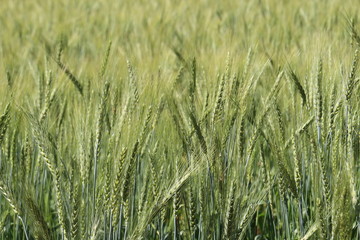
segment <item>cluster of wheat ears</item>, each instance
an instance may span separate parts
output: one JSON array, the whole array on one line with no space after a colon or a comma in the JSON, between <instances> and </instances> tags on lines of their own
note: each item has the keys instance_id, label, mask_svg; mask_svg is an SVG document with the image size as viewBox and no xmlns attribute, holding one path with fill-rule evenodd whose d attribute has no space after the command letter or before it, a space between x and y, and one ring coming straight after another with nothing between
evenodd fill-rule
<instances>
[{"instance_id":1,"label":"cluster of wheat ears","mask_svg":"<svg viewBox=\"0 0 360 240\"><path fill-rule=\"evenodd\" d=\"M214 80L202 67L203 63L196 58L186 59L174 48L173 52L180 63L174 74L166 77L166 83L162 86L156 78L163 78L161 71L151 76L138 75L141 66L135 67L130 60L126 62L127 74L119 77L110 76L108 69L114 43L104 47L103 59L93 79L79 78L66 59L66 49L61 41L54 48L46 47L43 70L35 71L38 88L29 96L18 97L13 75L10 71L0 78L6 81L7 97L0 97L0 239L207 239L360 239L360 233L360 86L357 72L359 61L360 38L353 24L349 24L352 42L351 64L341 66L341 73L336 72L331 56L318 56L308 69L287 63L280 65L270 59L260 64L255 62L256 51L250 48L245 59L234 64L233 55L229 52Z\"/></svg>"}]
</instances>

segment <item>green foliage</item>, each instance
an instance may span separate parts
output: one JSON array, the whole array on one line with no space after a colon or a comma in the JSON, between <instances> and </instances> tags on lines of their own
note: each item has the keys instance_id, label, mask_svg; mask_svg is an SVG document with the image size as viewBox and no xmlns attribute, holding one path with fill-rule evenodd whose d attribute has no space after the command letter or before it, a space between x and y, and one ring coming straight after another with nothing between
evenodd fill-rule
<instances>
[{"instance_id":1,"label":"green foliage","mask_svg":"<svg viewBox=\"0 0 360 240\"><path fill-rule=\"evenodd\" d=\"M356 16L360 13L353 3L338 0L322 1L217 1L211 0L189 1L68 1L3 1L0 10L1 35L0 42L0 233L0 239L261 239L360 239L360 168L360 87L358 74L360 37L356 20L346 16Z\"/></svg>"}]
</instances>

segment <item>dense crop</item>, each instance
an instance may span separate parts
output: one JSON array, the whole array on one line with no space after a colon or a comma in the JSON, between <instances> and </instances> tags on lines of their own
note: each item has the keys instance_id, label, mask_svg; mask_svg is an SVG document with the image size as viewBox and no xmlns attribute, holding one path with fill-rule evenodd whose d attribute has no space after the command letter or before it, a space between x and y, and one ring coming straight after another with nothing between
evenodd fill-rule
<instances>
[{"instance_id":1,"label":"dense crop","mask_svg":"<svg viewBox=\"0 0 360 240\"><path fill-rule=\"evenodd\" d=\"M0 14L0 239L280 239L360 239L360 233L360 80L358 76L360 32L356 17L359 13L353 3L339 0L321 1L204 1L78 1L63 0L59 1L5 1L1 3Z\"/></svg>"}]
</instances>

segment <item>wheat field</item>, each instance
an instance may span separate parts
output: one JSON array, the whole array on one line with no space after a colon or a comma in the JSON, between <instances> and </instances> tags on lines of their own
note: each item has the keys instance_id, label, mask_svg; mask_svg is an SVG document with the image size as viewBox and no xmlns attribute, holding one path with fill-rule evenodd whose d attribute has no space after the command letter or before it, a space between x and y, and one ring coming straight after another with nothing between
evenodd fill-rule
<instances>
[{"instance_id":1,"label":"wheat field","mask_svg":"<svg viewBox=\"0 0 360 240\"><path fill-rule=\"evenodd\" d=\"M124 239L196 239L315 240L360 239L360 79L358 75L360 40L360 5L355 1L326 0L304 1L274 0L222 1L208 0L190 1L170 0L150 1L70 0L48 1L44 0L30 1L1 1L0 17L0 239L44 240L101 239L111 240Z\"/></svg>"}]
</instances>

